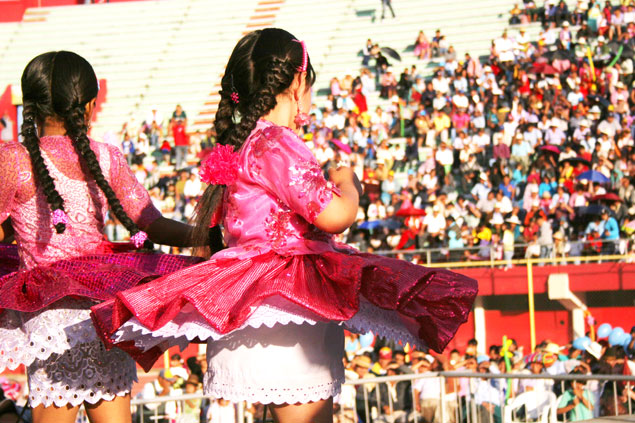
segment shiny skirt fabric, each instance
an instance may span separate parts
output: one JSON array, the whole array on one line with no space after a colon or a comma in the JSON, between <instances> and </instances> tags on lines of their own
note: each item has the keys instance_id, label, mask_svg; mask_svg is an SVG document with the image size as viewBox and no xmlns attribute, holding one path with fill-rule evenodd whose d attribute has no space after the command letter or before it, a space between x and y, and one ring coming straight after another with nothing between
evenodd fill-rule
<instances>
[{"instance_id":1,"label":"shiny skirt fabric","mask_svg":"<svg viewBox=\"0 0 635 423\"><path fill-rule=\"evenodd\" d=\"M114 296L118 291L131 288L144 281L174 272L199 262L201 258L141 253L103 253L63 260L44 266L39 266L32 269L19 269L17 247L2 245L0 251L0 330L0 373L6 368L14 369L22 364L29 366L35 360L46 360L50 354L62 354L76 344L96 339L88 311L91 306Z\"/></svg>"},{"instance_id":2,"label":"shiny skirt fabric","mask_svg":"<svg viewBox=\"0 0 635 423\"><path fill-rule=\"evenodd\" d=\"M412 342L421 347L442 351L468 316L477 293L476 280L442 269L432 269L395 259L343 249L316 254L282 256L272 251L248 258L219 258L210 260L116 294L114 298L93 307L93 319L98 333L108 346L117 346L129 353L147 370L168 346L195 341L217 340L244 328L296 323L335 322L350 330L363 333L369 330L397 341Z\"/></svg>"}]
</instances>

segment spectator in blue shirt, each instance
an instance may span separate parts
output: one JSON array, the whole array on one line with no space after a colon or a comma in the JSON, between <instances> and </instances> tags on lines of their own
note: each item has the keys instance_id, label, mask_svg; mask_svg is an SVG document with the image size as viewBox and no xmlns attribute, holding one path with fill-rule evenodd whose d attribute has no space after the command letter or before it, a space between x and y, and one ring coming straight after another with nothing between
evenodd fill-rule
<instances>
[{"instance_id":1,"label":"spectator in blue shirt","mask_svg":"<svg viewBox=\"0 0 635 423\"><path fill-rule=\"evenodd\" d=\"M608 210L604 209L601 215L600 230L601 238L607 242L602 242L602 254L615 254L618 250L619 230L619 226L615 218L609 215Z\"/></svg>"}]
</instances>

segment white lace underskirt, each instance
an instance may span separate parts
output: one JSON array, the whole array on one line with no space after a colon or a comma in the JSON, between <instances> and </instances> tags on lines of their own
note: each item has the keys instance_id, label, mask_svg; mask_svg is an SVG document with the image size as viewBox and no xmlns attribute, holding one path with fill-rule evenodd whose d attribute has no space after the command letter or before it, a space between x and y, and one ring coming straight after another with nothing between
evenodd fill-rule
<instances>
[{"instance_id":1,"label":"white lace underskirt","mask_svg":"<svg viewBox=\"0 0 635 423\"><path fill-rule=\"evenodd\" d=\"M29 392L29 401L32 408L41 404L47 407L54 405L60 407L68 405L77 406L85 402L94 404L101 400L111 401L117 396L124 396L130 392L133 382L137 381L136 364L132 358L124 352L116 348L107 351L100 340L79 344L61 354L52 354L45 360L36 359L27 369Z\"/></svg>"},{"instance_id":2,"label":"white lace underskirt","mask_svg":"<svg viewBox=\"0 0 635 423\"><path fill-rule=\"evenodd\" d=\"M206 394L215 398L222 398L234 402L247 401L253 403L292 404L314 402L336 396L340 392L344 377L342 354L344 347L343 329L337 324L319 322L313 325L309 324L298 325L294 324L255 328L248 327L216 341L208 341L207 355L208 367L204 380L204 389Z\"/></svg>"},{"instance_id":3,"label":"white lace underskirt","mask_svg":"<svg viewBox=\"0 0 635 423\"><path fill-rule=\"evenodd\" d=\"M14 370L21 364L29 366L36 360L45 360L53 354L61 354L79 344L99 340L90 318L90 308L94 303L88 300L77 300L69 298L65 298L40 311L27 313L7 309L0 313L0 373L7 369Z\"/></svg>"},{"instance_id":4,"label":"white lace underskirt","mask_svg":"<svg viewBox=\"0 0 635 423\"><path fill-rule=\"evenodd\" d=\"M218 340L231 334L222 334L212 327L198 311L188 303L177 316L162 327L154 331L150 331L134 317L125 323L113 336L113 341L120 342L134 340L136 348L146 351L157 346L164 350L177 344L182 350L193 340L201 341ZM399 315L396 311L382 309L361 298L359 311L349 320L341 322L336 322L349 331L362 334L370 332L396 342L407 343L420 348L426 347L424 343L412 334L416 329L416 324ZM286 325L291 324L307 324L314 325L318 322L325 322L322 318L304 308L278 296L269 298L256 308L244 324L237 331L247 328L273 327L278 324Z\"/></svg>"},{"instance_id":5,"label":"white lace underskirt","mask_svg":"<svg viewBox=\"0 0 635 423\"><path fill-rule=\"evenodd\" d=\"M136 346L145 351L157 346L164 350L175 345L185 348L192 340L207 341L208 361L208 371L205 377L204 389L208 395L233 401L243 401L266 403L305 403L325 399L339 394L344 378L342 359L344 351L343 343L339 343L337 333L342 334L344 329L359 333L371 332L392 340L422 346L421 341L410 333L408 327L416 326L393 311L381 309L363 300L358 313L349 320L342 322L326 322L313 313L280 297L271 297L257 308L240 328L226 334L219 333L191 306L187 306L171 321L156 331L149 331L134 318L128 321L113 337L117 342L134 340ZM285 349L281 346L285 341L271 342L281 337L287 340ZM331 335L323 335L325 328L329 328Z\"/></svg>"},{"instance_id":6,"label":"white lace underskirt","mask_svg":"<svg viewBox=\"0 0 635 423\"><path fill-rule=\"evenodd\" d=\"M12 310L4 310L0 315L0 373L7 369L15 370L19 365L26 365L29 387L29 397L32 408L40 405L49 406L54 405L60 407L69 404L75 406L84 402L95 403L101 400L112 400L116 396L125 395L130 392L132 382L136 380L136 365L130 357L119 349L107 351L95 332L90 316L89 307L95 304L88 300L80 300L65 298L40 311L25 313Z\"/></svg>"}]
</instances>

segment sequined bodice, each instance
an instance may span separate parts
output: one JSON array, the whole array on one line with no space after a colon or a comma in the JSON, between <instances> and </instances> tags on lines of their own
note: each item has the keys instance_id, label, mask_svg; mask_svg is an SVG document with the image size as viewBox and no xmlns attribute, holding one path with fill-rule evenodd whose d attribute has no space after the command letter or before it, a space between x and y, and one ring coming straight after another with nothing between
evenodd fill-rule
<instances>
[{"instance_id":1,"label":"sequined bodice","mask_svg":"<svg viewBox=\"0 0 635 423\"><path fill-rule=\"evenodd\" d=\"M10 216L18 244L22 267L29 269L37 265L46 264L63 259L89 254L97 249L104 239L102 232L108 207L107 200L86 168L82 165L70 139L63 136L41 137L40 144L43 158L57 190L65 201L65 210L70 220L65 233L57 234L51 222L51 212L41 187L36 184L32 172L30 159L24 147L17 143L7 143L0 146L0 223ZM146 191L135 179L120 152L113 146L91 141L91 147L96 154L102 171L130 216L144 226L150 223L161 214L151 205Z\"/></svg>"}]
</instances>

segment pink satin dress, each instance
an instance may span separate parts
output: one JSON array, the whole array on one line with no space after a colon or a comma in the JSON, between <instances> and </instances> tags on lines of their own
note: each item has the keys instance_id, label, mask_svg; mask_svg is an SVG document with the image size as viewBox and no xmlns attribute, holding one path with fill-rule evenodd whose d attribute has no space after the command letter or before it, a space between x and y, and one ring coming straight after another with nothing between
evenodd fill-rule
<instances>
[{"instance_id":1,"label":"pink satin dress","mask_svg":"<svg viewBox=\"0 0 635 423\"><path fill-rule=\"evenodd\" d=\"M327 373L330 366L333 379L320 384L312 380L311 386L323 385L323 391L306 396L297 377L302 368L278 359L263 347L284 336L277 332L266 336L274 329L289 331L287 341L292 344L309 332L296 328L328 324L363 334L370 331L393 340L441 351L467 319L477 292L477 281L443 269L430 269L404 261L360 252L333 240L332 236L314 227L315 219L340 192L326 180L313 154L297 135L289 129L261 120L238 152L238 172L235 180L227 185L224 196L222 220L227 248L213 255L210 260L119 293L112 299L92 308L98 331L106 343L123 347L143 366L149 367L168 345L185 345L192 340L208 341L209 370L205 382L206 393L227 399L282 403L306 402L338 394L343 371L341 363L342 351L324 347L329 341L331 326L319 333L297 357L305 362L306 374L314 371L306 357L314 354ZM245 375L244 365L262 356L270 356L270 361L258 364L255 374L265 367L272 370L268 373ZM237 350L262 346L257 356L245 354L249 359L233 360Z\"/></svg>"}]
</instances>

